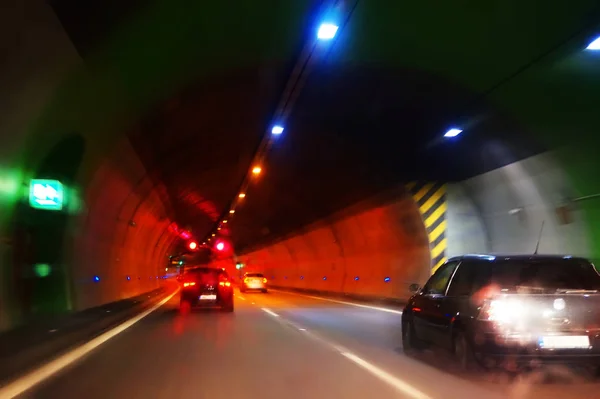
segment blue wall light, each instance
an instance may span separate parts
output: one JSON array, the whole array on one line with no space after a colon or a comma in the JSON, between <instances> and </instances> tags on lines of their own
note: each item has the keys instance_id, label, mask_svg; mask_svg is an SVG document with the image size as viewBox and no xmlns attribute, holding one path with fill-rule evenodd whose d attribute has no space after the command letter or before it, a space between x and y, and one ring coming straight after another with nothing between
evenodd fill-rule
<instances>
[{"instance_id":1,"label":"blue wall light","mask_svg":"<svg viewBox=\"0 0 600 399\"><path fill-rule=\"evenodd\" d=\"M354 278L355 281L358 281L359 279L358 275L357 277L356 275Z\"/></svg>"},{"instance_id":2,"label":"blue wall light","mask_svg":"<svg viewBox=\"0 0 600 399\"><path fill-rule=\"evenodd\" d=\"M323 280L327 280L327 277L325 276L324 275Z\"/></svg>"},{"instance_id":3,"label":"blue wall light","mask_svg":"<svg viewBox=\"0 0 600 399\"><path fill-rule=\"evenodd\" d=\"M384 283L385 281L386 283L390 281L391 280L390 277L385 277L384 279Z\"/></svg>"},{"instance_id":4,"label":"blue wall light","mask_svg":"<svg viewBox=\"0 0 600 399\"><path fill-rule=\"evenodd\" d=\"M304 276L300 276L300 279L303 280L304 278Z\"/></svg>"},{"instance_id":5,"label":"blue wall light","mask_svg":"<svg viewBox=\"0 0 600 399\"><path fill-rule=\"evenodd\" d=\"M96 276L93 277L93 281L95 282L99 282L100 281L100 277L96 275Z\"/></svg>"},{"instance_id":6,"label":"blue wall light","mask_svg":"<svg viewBox=\"0 0 600 399\"><path fill-rule=\"evenodd\" d=\"M128 276L126 277L127 281L130 281L132 279L130 278L132 277Z\"/></svg>"}]
</instances>

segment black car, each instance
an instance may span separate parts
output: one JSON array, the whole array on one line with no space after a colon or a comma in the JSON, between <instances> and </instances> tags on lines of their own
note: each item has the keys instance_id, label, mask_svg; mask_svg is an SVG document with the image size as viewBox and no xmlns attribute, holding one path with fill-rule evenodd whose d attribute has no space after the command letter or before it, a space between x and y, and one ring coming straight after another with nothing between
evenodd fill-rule
<instances>
[{"instance_id":1,"label":"black car","mask_svg":"<svg viewBox=\"0 0 600 399\"><path fill-rule=\"evenodd\" d=\"M184 310L192 308L201 307L207 308L218 307L227 312L234 312L233 287L226 271L217 268L203 267L197 267L187 271L180 279L181 288L180 309Z\"/></svg>"},{"instance_id":2,"label":"black car","mask_svg":"<svg viewBox=\"0 0 600 399\"><path fill-rule=\"evenodd\" d=\"M410 288L417 292L410 298L402 316L402 337L404 349L408 354L430 344L447 349L453 353L463 368L487 368L502 367L516 371L549 362L586 364L598 370L600 363L600 276L591 262L585 259L565 256L521 255L517 256L468 255L450 259L433 274L422 289L414 285Z\"/></svg>"}]
</instances>

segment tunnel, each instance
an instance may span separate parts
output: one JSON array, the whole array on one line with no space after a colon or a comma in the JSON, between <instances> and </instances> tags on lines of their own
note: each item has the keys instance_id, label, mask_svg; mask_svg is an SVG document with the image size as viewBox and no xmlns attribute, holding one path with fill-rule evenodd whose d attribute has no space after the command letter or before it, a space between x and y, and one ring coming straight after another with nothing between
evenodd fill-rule
<instances>
[{"instance_id":1,"label":"tunnel","mask_svg":"<svg viewBox=\"0 0 600 399\"><path fill-rule=\"evenodd\" d=\"M236 279L249 270L263 273L273 288L303 293L406 302L410 284L423 282L450 257L472 253L578 255L597 263L600 258L600 203L598 109L600 78L600 7L596 0L579 0L542 5L536 2L422 2L330 1L192 2L180 0L135 1L5 0L1 14L3 52L0 73L2 112L0 123L2 270L0 277L0 332L39 320L92 309L159 289L188 262L221 267ZM336 26L329 36L321 31L323 22Z\"/></svg>"}]
</instances>

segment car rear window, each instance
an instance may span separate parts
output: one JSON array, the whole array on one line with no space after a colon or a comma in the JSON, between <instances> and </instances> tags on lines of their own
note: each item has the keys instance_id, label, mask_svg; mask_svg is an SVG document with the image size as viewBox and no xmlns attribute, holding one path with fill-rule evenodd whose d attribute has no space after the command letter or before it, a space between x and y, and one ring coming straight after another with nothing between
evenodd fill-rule
<instances>
[{"instance_id":1,"label":"car rear window","mask_svg":"<svg viewBox=\"0 0 600 399\"><path fill-rule=\"evenodd\" d=\"M561 289L578 290L600 290L600 276L591 263L580 260L572 259L552 259L550 260L511 260L494 262L492 269L492 282L503 288L509 289L515 287L528 287L555 290Z\"/></svg>"},{"instance_id":2,"label":"car rear window","mask_svg":"<svg viewBox=\"0 0 600 399\"><path fill-rule=\"evenodd\" d=\"M259 273L249 273L245 276L248 277L264 277L263 274Z\"/></svg>"},{"instance_id":3,"label":"car rear window","mask_svg":"<svg viewBox=\"0 0 600 399\"><path fill-rule=\"evenodd\" d=\"M205 268L198 268L194 269L191 269L186 272L189 274L195 276L209 277L213 278L212 277L216 278L222 275L222 276L227 277L227 275L224 271L219 269Z\"/></svg>"}]
</instances>

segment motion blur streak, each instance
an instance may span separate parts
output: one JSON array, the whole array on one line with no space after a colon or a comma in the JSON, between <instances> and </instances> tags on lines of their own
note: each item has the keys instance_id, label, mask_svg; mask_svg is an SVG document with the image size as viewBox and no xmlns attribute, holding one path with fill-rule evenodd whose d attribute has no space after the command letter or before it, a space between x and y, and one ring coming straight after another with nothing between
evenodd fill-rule
<instances>
[{"instance_id":1,"label":"motion blur streak","mask_svg":"<svg viewBox=\"0 0 600 399\"><path fill-rule=\"evenodd\" d=\"M166 303L177 294L179 289L149 309L110 330L79 347L67 353L0 389L0 399L9 399L20 395L78 360L107 341L126 330L160 307Z\"/></svg>"}]
</instances>

